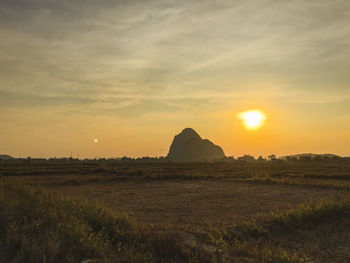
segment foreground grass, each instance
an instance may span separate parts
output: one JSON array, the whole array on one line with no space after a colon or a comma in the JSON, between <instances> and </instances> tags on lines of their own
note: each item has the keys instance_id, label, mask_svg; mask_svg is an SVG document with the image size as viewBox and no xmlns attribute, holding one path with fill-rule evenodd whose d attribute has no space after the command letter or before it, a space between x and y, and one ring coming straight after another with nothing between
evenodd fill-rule
<instances>
[{"instance_id":1,"label":"foreground grass","mask_svg":"<svg viewBox=\"0 0 350 263\"><path fill-rule=\"evenodd\" d=\"M217 240L222 240L227 244L231 244L230 254L253 259L253 262L293 262L297 263L314 262L348 262L350 245L348 238L350 234L348 230L350 226L349 220L350 216L350 198L347 197L341 200L322 200L316 204L304 204L294 209L281 213L272 213L270 218L261 224L257 224L253 222L243 222L221 232L213 232ZM320 251L323 246L325 251Z\"/></svg>"},{"instance_id":2,"label":"foreground grass","mask_svg":"<svg viewBox=\"0 0 350 263\"><path fill-rule=\"evenodd\" d=\"M6 182L0 182L0 257L3 262L81 262L88 259L96 259L100 262L194 262L199 260L198 253L185 247L164 235L156 234L146 227L135 223L126 216L116 215L104 209L81 202L73 201L56 197L36 187L32 187Z\"/></svg>"},{"instance_id":3,"label":"foreground grass","mask_svg":"<svg viewBox=\"0 0 350 263\"><path fill-rule=\"evenodd\" d=\"M285 212L271 215L269 219L260 223L242 222L227 229L209 229L205 234L189 230L191 234L181 233L187 240L176 238L179 233L158 232L148 226L137 224L125 215L119 215L95 205L88 204L83 201L71 200L55 196L34 186L28 186L0 179L0 262L82 262L89 259L98 262L247 262L294 263L317 262L347 262L349 254L343 247L349 247L350 209L350 199L320 201L316 204L305 204ZM340 251L338 242L342 242ZM320 252L322 246L327 248Z\"/></svg>"}]
</instances>

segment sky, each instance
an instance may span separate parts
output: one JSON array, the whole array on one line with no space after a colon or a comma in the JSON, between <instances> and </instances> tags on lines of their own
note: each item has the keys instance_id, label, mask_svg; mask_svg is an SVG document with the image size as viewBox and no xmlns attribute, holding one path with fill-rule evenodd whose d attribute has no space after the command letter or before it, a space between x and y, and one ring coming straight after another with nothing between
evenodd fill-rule
<instances>
[{"instance_id":1,"label":"sky","mask_svg":"<svg viewBox=\"0 0 350 263\"><path fill-rule=\"evenodd\" d=\"M113 0L59 0L0 0L0 154L9 154L16 157L59 157L70 156L84 158L130 156L162 156L167 154L173 137L187 127L195 129L203 138L207 138L222 147L226 155L240 156L244 154L263 155L275 154L279 156L301 153L333 153L350 157L350 0L250 0L176 0ZM259 110L265 113L266 119L263 126L255 130L247 130L237 116L241 111Z\"/></svg>"}]
</instances>

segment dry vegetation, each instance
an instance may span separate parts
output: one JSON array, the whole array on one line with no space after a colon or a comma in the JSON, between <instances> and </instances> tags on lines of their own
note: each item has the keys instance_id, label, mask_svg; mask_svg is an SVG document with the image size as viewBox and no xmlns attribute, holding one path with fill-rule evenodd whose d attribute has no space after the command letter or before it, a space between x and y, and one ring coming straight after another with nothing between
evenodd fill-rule
<instances>
[{"instance_id":1,"label":"dry vegetation","mask_svg":"<svg viewBox=\"0 0 350 263\"><path fill-rule=\"evenodd\" d=\"M101 161L48 161L23 160L0 162L1 191L0 196L0 261L12 262L81 262L90 258L100 262L350 262L350 201L349 196L350 184L350 162L337 160L304 162L296 161L285 162L281 161L209 163L189 163L185 164L161 162L156 163Z\"/></svg>"}]
</instances>

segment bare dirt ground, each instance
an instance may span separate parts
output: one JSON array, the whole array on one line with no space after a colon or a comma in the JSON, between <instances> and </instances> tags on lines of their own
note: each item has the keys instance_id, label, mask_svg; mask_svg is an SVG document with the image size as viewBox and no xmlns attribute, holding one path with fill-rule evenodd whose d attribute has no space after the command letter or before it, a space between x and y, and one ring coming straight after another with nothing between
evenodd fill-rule
<instances>
[{"instance_id":1,"label":"bare dirt ground","mask_svg":"<svg viewBox=\"0 0 350 263\"><path fill-rule=\"evenodd\" d=\"M200 228L207 228L211 226L229 226L236 222L248 220L259 220L268 217L272 211L283 211L306 202L312 202L327 198L338 198L343 195L343 191L297 186L265 184L258 184L250 182L241 182L230 180L166 180L162 181L144 180L136 181L116 181L104 184L98 183L92 183L76 186L64 186L52 187L52 190L64 195L79 198L83 197L91 201L102 203L118 212L126 213L137 220L154 225L158 228L167 227L180 229L185 227Z\"/></svg>"}]
</instances>

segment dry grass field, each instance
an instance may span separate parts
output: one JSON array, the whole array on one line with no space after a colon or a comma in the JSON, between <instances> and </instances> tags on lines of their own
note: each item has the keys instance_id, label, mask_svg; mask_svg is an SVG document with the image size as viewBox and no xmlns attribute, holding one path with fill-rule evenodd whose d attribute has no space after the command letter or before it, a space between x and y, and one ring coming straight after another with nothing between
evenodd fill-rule
<instances>
[{"instance_id":1,"label":"dry grass field","mask_svg":"<svg viewBox=\"0 0 350 263\"><path fill-rule=\"evenodd\" d=\"M167 236L190 250L197 250L199 254L178 258L167 255L159 256L154 262L350 262L350 205L349 201L350 179L350 163L332 161L324 162L243 162L221 163L128 163L104 161L87 161L47 162L23 161L21 162L2 162L0 170L3 181L39 188L57 197L101 207L120 215L126 215L138 225L145 225L150 232ZM138 262L134 259L130 258L120 262ZM146 261L153 262L148 257Z\"/></svg>"},{"instance_id":2,"label":"dry grass field","mask_svg":"<svg viewBox=\"0 0 350 263\"><path fill-rule=\"evenodd\" d=\"M56 192L75 197L83 197L89 200L102 203L116 211L125 213L140 221L152 224L163 229L168 228L182 229L186 227L206 229L211 226L222 226L227 227L236 222L250 220L261 220L270 216L271 211L280 212L297 206L306 202L313 202L328 198L341 198L345 191L322 189L311 189L286 185L255 184L248 182L237 182L233 180L176 180L172 179L161 181L124 181L101 184L102 183L90 183L85 185L52 187Z\"/></svg>"}]
</instances>

